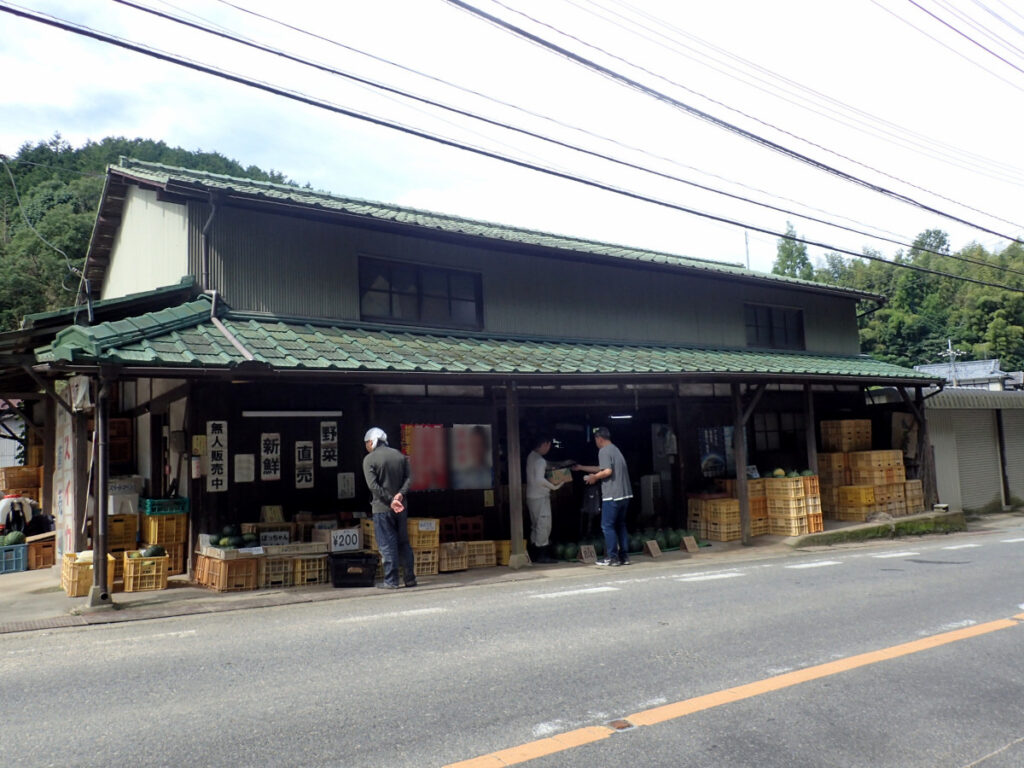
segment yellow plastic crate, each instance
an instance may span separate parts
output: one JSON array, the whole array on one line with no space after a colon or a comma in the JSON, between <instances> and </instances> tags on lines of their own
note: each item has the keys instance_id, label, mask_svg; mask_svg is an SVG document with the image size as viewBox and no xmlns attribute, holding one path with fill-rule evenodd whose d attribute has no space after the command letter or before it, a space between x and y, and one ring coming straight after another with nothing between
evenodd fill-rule
<instances>
[{"instance_id":1,"label":"yellow plastic crate","mask_svg":"<svg viewBox=\"0 0 1024 768\"><path fill-rule=\"evenodd\" d=\"M769 529L771 535L786 536L793 536L802 535L808 533L808 520L806 515L798 517L769 517Z\"/></svg>"},{"instance_id":2,"label":"yellow plastic crate","mask_svg":"<svg viewBox=\"0 0 1024 768\"><path fill-rule=\"evenodd\" d=\"M297 556L293 558L294 576L294 586L304 586L316 584L324 584L329 582L328 555L313 555L311 556Z\"/></svg>"},{"instance_id":3,"label":"yellow plastic crate","mask_svg":"<svg viewBox=\"0 0 1024 768\"><path fill-rule=\"evenodd\" d=\"M141 519L141 538L144 543L165 545L186 542L188 532L188 514L169 514L167 515L143 515Z\"/></svg>"},{"instance_id":4,"label":"yellow plastic crate","mask_svg":"<svg viewBox=\"0 0 1024 768\"><path fill-rule=\"evenodd\" d=\"M472 568L493 567L497 565L495 544L494 541L472 541L467 543L467 567Z\"/></svg>"},{"instance_id":5,"label":"yellow plastic crate","mask_svg":"<svg viewBox=\"0 0 1024 768\"><path fill-rule=\"evenodd\" d=\"M839 488L839 502L841 507L868 507L876 504L875 486L843 486Z\"/></svg>"},{"instance_id":6,"label":"yellow plastic crate","mask_svg":"<svg viewBox=\"0 0 1024 768\"><path fill-rule=\"evenodd\" d=\"M440 542L440 520L435 518L407 518L407 528L410 545L415 549L437 547Z\"/></svg>"},{"instance_id":7,"label":"yellow plastic crate","mask_svg":"<svg viewBox=\"0 0 1024 768\"><path fill-rule=\"evenodd\" d=\"M769 500L773 499L788 498L801 498L805 495L803 477L795 477L793 478L766 478L766 495Z\"/></svg>"},{"instance_id":8,"label":"yellow plastic crate","mask_svg":"<svg viewBox=\"0 0 1024 768\"><path fill-rule=\"evenodd\" d=\"M495 543L497 565L508 566L511 553L511 540L496 540ZM523 538L523 551L526 552L527 546L527 542Z\"/></svg>"},{"instance_id":9,"label":"yellow plastic crate","mask_svg":"<svg viewBox=\"0 0 1024 768\"><path fill-rule=\"evenodd\" d=\"M93 561L79 561L77 553L65 553L62 560L61 579L61 586L69 597L82 597L88 595L93 582ZM109 592L113 592L115 576L115 558L108 553L107 558L107 586Z\"/></svg>"},{"instance_id":10,"label":"yellow plastic crate","mask_svg":"<svg viewBox=\"0 0 1024 768\"><path fill-rule=\"evenodd\" d=\"M168 575L169 556L165 555L157 557L130 557L130 552L124 552L123 557L124 579L124 592L153 591L167 589Z\"/></svg>"},{"instance_id":11,"label":"yellow plastic crate","mask_svg":"<svg viewBox=\"0 0 1024 768\"><path fill-rule=\"evenodd\" d=\"M428 548L414 548L414 574L417 576L429 576L438 574L439 562L439 547L432 547Z\"/></svg>"},{"instance_id":12,"label":"yellow plastic crate","mask_svg":"<svg viewBox=\"0 0 1024 768\"><path fill-rule=\"evenodd\" d=\"M446 542L440 544L440 548L439 571L446 572L465 570L468 568L468 542Z\"/></svg>"},{"instance_id":13,"label":"yellow plastic crate","mask_svg":"<svg viewBox=\"0 0 1024 768\"><path fill-rule=\"evenodd\" d=\"M804 516L807 512L806 498L773 498L769 497L767 500L767 510L769 517L780 517L791 518Z\"/></svg>"}]
</instances>

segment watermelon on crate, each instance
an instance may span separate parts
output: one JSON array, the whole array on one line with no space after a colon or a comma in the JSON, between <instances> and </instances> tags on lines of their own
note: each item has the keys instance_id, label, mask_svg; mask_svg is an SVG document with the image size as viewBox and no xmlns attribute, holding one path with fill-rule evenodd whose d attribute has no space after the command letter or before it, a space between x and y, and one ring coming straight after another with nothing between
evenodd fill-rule
<instances>
[{"instance_id":1,"label":"watermelon on crate","mask_svg":"<svg viewBox=\"0 0 1024 768\"><path fill-rule=\"evenodd\" d=\"M12 531L4 537L2 542L4 546L12 546L24 544L26 543L26 538L23 532L19 531Z\"/></svg>"},{"instance_id":2,"label":"watermelon on crate","mask_svg":"<svg viewBox=\"0 0 1024 768\"><path fill-rule=\"evenodd\" d=\"M167 554L163 546L156 543L145 548L142 552L142 557L161 557Z\"/></svg>"}]
</instances>

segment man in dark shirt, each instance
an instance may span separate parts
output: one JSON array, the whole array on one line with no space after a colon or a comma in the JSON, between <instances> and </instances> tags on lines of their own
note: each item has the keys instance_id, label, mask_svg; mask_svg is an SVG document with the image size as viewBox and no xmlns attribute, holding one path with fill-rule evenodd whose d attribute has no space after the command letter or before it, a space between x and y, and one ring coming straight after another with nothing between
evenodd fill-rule
<instances>
[{"instance_id":1,"label":"man in dark shirt","mask_svg":"<svg viewBox=\"0 0 1024 768\"><path fill-rule=\"evenodd\" d=\"M364 477L371 493L371 502L376 540L383 560L384 582L378 586L382 588L395 589L399 587L399 563L403 567L406 587L415 587L414 555L408 537L406 495L410 487L411 475L408 459L399 451L388 446L386 433L378 428L371 428L363 438L368 455L363 460Z\"/></svg>"}]
</instances>

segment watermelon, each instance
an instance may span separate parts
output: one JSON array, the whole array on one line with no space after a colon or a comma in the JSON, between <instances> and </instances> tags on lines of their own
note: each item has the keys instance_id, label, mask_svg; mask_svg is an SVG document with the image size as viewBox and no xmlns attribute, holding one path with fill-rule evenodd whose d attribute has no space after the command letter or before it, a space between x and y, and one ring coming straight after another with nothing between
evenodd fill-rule
<instances>
[{"instance_id":1,"label":"watermelon","mask_svg":"<svg viewBox=\"0 0 1024 768\"><path fill-rule=\"evenodd\" d=\"M595 539L594 544L595 552L598 557L603 556L605 552L605 543L603 539Z\"/></svg>"},{"instance_id":2,"label":"watermelon","mask_svg":"<svg viewBox=\"0 0 1024 768\"><path fill-rule=\"evenodd\" d=\"M578 559L579 548L577 544L573 543L565 544L565 559L571 561Z\"/></svg>"},{"instance_id":3,"label":"watermelon","mask_svg":"<svg viewBox=\"0 0 1024 768\"><path fill-rule=\"evenodd\" d=\"M156 543L145 548L142 552L142 557L161 557L167 554L163 546Z\"/></svg>"},{"instance_id":4,"label":"watermelon","mask_svg":"<svg viewBox=\"0 0 1024 768\"><path fill-rule=\"evenodd\" d=\"M660 531L655 535L654 539L658 545L659 549L663 550L668 548L668 543L667 538L664 532Z\"/></svg>"},{"instance_id":5,"label":"watermelon","mask_svg":"<svg viewBox=\"0 0 1024 768\"><path fill-rule=\"evenodd\" d=\"M565 560L565 544L556 544L554 547L554 557L558 560Z\"/></svg>"},{"instance_id":6,"label":"watermelon","mask_svg":"<svg viewBox=\"0 0 1024 768\"><path fill-rule=\"evenodd\" d=\"M810 477L815 475L814 471L813 471L809 469L805 469L799 474L802 476L806 477Z\"/></svg>"},{"instance_id":7,"label":"watermelon","mask_svg":"<svg viewBox=\"0 0 1024 768\"><path fill-rule=\"evenodd\" d=\"M797 478L801 476L795 471L791 471L785 476L788 478Z\"/></svg>"},{"instance_id":8,"label":"watermelon","mask_svg":"<svg viewBox=\"0 0 1024 768\"><path fill-rule=\"evenodd\" d=\"M681 535L679 531L670 528L666 535L666 539L669 549L678 548L680 545L681 539Z\"/></svg>"},{"instance_id":9,"label":"watermelon","mask_svg":"<svg viewBox=\"0 0 1024 768\"><path fill-rule=\"evenodd\" d=\"M229 547L233 546L232 543L232 537L228 536L224 536L219 541L219 547Z\"/></svg>"},{"instance_id":10,"label":"watermelon","mask_svg":"<svg viewBox=\"0 0 1024 768\"><path fill-rule=\"evenodd\" d=\"M26 538L23 532L19 531L12 531L5 536L3 540L3 546L9 546L20 545L26 543Z\"/></svg>"},{"instance_id":11,"label":"watermelon","mask_svg":"<svg viewBox=\"0 0 1024 768\"><path fill-rule=\"evenodd\" d=\"M772 473L772 476L778 478L785 477L786 473L784 469L780 468L776 468Z\"/></svg>"},{"instance_id":12,"label":"watermelon","mask_svg":"<svg viewBox=\"0 0 1024 768\"><path fill-rule=\"evenodd\" d=\"M132 551L126 554L129 559L137 559L141 557L142 555L140 551Z\"/></svg>"},{"instance_id":13,"label":"watermelon","mask_svg":"<svg viewBox=\"0 0 1024 768\"><path fill-rule=\"evenodd\" d=\"M241 547L245 547L247 545L246 541L242 535L237 535L230 538L230 545L237 548Z\"/></svg>"},{"instance_id":14,"label":"watermelon","mask_svg":"<svg viewBox=\"0 0 1024 768\"><path fill-rule=\"evenodd\" d=\"M222 537L233 537L240 536L241 532L239 526L231 524L224 527L221 534Z\"/></svg>"},{"instance_id":15,"label":"watermelon","mask_svg":"<svg viewBox=\"0 0 1024 768\"><path fill-rule=\"evenodd\" d=\"M643 548L644 537L640 534L631 534L629 537L628 550L631 552L640 552Z\"/></svg>"},{"instance_id":16,"label":"watermelon","mask_svg":"<svg viewBox=\"0 0 1024 768\"><path fill-rule=\"evenodd\" d=\"M247 533L242 535L242 537L246 544L246 546L254 545L258 544L259 540L259 536L255 533Z\"/></svg>"}]
</instances>

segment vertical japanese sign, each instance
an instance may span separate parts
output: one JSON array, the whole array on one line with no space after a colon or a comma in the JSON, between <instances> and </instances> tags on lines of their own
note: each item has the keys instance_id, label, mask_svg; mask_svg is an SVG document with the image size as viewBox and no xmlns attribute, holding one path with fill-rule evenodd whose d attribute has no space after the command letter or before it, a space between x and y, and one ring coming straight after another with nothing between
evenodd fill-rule
<instances>
[{"instance_id":1,"label":"vertical japanese sign","mask_svg":"<svg viewBox=\"0 0 1024 768\"><path fill-rule=\"evenodd\" d=\"M310 488L314 487L314 441L296 441L295 446L295 487L298 489Z\"/></svg>"},{"instance_id":2,"label":"vertical japanese sign","mask_svg":"<svg viewBox=\"0 0 1024 768\"><path fill-rule=\"evenodd\" d=\"M226 421L207 421L207 430L208 467L206 488L207 492L224 492L228 490L228 426Z\"/></svg>"},{"instance_id":3,"label":"vertical japanese sign","mask_svg":"<svg viewBox=\"0 0 1024 768\"><path fill-rule=\"evenodd\" d=\"M320 423L320 467L337 467L339 459L338 440L338 423L335 421L324 421Z\"/></svg>"},{"instance_id":4,"label":"vertical japanese sign","mask_svg":"<svg viewBox=\"0 0 1024 768\"><path fill-rule=\"evenodd\" d=\"M276 481L281 479L281 438L280 433L262 433L260 441L260 481Z\"/></svg>"}]
</instances>

